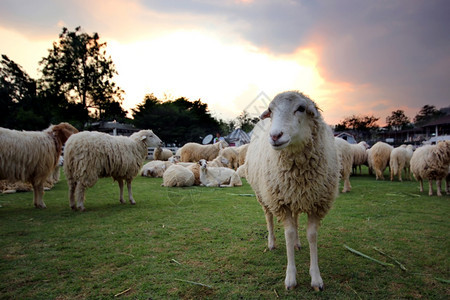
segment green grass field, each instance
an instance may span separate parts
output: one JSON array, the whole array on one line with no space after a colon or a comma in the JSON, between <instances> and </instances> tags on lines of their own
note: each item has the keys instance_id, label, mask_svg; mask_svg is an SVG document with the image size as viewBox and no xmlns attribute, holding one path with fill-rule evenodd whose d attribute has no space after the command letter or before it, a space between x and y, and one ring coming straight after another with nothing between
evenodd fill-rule
<instances>
[{"instance_id":1,"label":"green grass field","mask_svg":"<svg viewBox=\"0 0 450 300\"><path fill-rule=\"evenodd\" d=\"M284 291L286 258L283 229L280 223L276 225L277 250L266 251L266 229L263 211L252 194L251 188L244 180L244 186L237 188L161 188L162 179L137 177L133 183L135 206L119 204L117 183L108 178L100 180L86 195L86 212L73 212L69 207L65 177L43 197L48 209L38 210L32 206L32 193L0 194L0 298L33 299L179 299L380 299L403 299L407 298L450 299L450 196L430 197L425 193L420 195L417 182L377 181L370 175L351 176L352 191L337 198L333 208L323 222L319 234L319 264L325 285L324 292L315 292L310 289L309 252L305 235L306 216L300 218L300 237L303 248L296 253L298 287L292 291ZM344 244L380 261L392 264L385 266L346 250ZM376 251L374 247L383 251L387 256ZM402 270L398 262L407 269Z\"/></svg>"}]
</instances>

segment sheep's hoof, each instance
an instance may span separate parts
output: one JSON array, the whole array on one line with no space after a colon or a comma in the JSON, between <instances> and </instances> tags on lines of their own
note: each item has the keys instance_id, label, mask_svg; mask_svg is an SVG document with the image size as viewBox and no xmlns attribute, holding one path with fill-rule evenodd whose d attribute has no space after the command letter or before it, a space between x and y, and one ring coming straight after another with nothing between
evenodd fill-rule
<instances>
[{"instance_id":1,"label":"sheep's hoof","mask_svg":"<svg viewBox=\"0 0 450 300\"><path fill-rule=\"evenodd\" d=\"M136 205L136 202L132 201L134 202L130 202L131 205Z\"/></svg>"},{"instance_id":2,"label":"sheep's hoof","mask_svg":"<svg viewBox=\"0 0 450 300\"><path fill-rule=\"evenodd\" d=\"M295 285L289 286L286 285L285 288L286 286L286 290L291 291L289 290L294 290L296 287L296 283Z\"/></svg>"},{"instance_id":3,"label":"sheep's hoof","mask_svg":"<svg viewBox=\"0 0 450 300\"><path fill-rule=\"evenodd\" d=\"M325 290L324 289L324 287L322 286L313 286L314 291L317 292Z\"/></svg>"},{"instance_id":4,"label":"sheep's hoof","mask_svg":"<svg viewBox=\"0 0 450 300\"><path fill-rule=\"evenodd\" d=\"M46 207L46 205L44 204L35 204L35 208L41 209L45 209Z\"/></svg>"},{"instance_id":5,"label":"sheep's hoof","mask_svg":"<svg viewBox=\"0 0 450 300\"><path fill-rule=\"evenodd\" d=\"M75 206L71 206L71 208L73 211L77 211L77 207L74 205Z\"/></svg>"}]
</instances>

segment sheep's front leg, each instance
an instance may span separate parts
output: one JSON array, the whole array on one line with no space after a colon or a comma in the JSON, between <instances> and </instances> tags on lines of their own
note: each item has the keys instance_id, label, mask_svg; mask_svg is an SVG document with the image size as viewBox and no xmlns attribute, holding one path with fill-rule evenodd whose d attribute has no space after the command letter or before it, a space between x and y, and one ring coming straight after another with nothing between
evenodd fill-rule
<instances>
[{"instance_id":1,"label":"sheep's front leg","mask_svg":"<svg viewBox=\"0 0 450 300\"><path fill-rule=\"evenodd\" d=\"M133 199L131 183L132 183L132 180L130 179L128 179L127 182L128 195L130 203L133 205L137 204L136 203L134 199Z\"/></svg>"},{"instance_id":2,"label":"sheep's front leg","mask_svg":"<svg viewBox=\"0 0 450 300\"><path fill-rule=\"evenodd\" d=\"M124 204L125 202L123 198L123 180L121 179L117 179L117 180L119 187L119 199L120 203Z\"/></svg>"},{"instance_id":3,"label":"sheep's front leg","mask_svg":"<svg viewBox=\"0 0 450 300\"><path fill-rule=\"evenodd\" d=\"M423 192L424 191L423 186L423 180L421 179L419 179L420 191L421 192Z\"/></svg>"},{"instance_id":4,"label":"sheep's front leg","mask_svg":"<svg viewBox=\"0 0 450 300\"><path fill-rule=\"evenodd\" d=\"M276 245L275 245L274 226L273 219L273 215L269 210L268 208L264 207L263 208L265 215L268 233L268 249L271 250L275 249Z\"/></svg>"},{"instance_id":5,"label":"sheep's front leg","mask_svg":"<svg viewBox=\"0 0 450 300\"><path fill-rule=\"evenodd\" d=\"M43 197L44 191L43 184L39 184L33 183L33 198L34 206L37 208L46 208L46 206L44 202L43 201Z\"/></svg>"},{"instance_id":6,"label":"sheep's front leg","mask_svg":"<svg viewBox=\"0 0 450 300\"><path fill-rule=\"evenodd\" d=\"M296 278L295 254L295 250L296 240L298 235L296 226L296 222L293 216L288 212L284 220L284 226L286 243L287 261L285 284L286 289L289 290L293 289L297 285Z\"/></svg>"},{"instance_id":7,"label":"sheep's front leg","mask_svg":"<svg viewBox=\"0 0 450 300\"><path fill-rule=\"evenodd\" d=\"M296 237L295 248L298 250L302 249L301 248L301 244L299 239L298 230L298 214L295 214L294 217L296 232Z\"/></svg>"},{"instance_id":8,"label":"sheep's front leg","mask_svg":"<svg viewBox=\"0 0 450 300\"><path fill-rule=\"evenodd\" d=\"M308 215L307 238L309 243L310 253L310 266L311 284L312 288L316 291L323 290L323 281L321 277L319 268L318 263L317 240L317 234L320 223L320 219L313 215Z\"/></svg>"}]
</instances>

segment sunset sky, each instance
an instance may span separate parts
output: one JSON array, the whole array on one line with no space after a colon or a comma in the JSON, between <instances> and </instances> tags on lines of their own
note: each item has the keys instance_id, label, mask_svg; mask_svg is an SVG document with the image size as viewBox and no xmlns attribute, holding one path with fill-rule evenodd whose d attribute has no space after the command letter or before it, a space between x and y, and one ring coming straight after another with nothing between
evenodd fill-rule
<instances>
[{"instance_id":1,"label":"sunset sky","mask_svg":"<svg viewBox=\"0 0 450 300\"><path fill-rule=\"evenodd\" d=\"M317 102L327 123L336 124L347 116L372 114L380 118L379 124L383 125L387 116L394 110L401 109L412 119L426 103L440 108L450 106L450 1L418 0L384 0L374 1L352 0L295 1L255 0L147 0L66 0L0 0L0 52L24 67L31 77L39 78L38 63L48 52L64 26L73 31L78 25L89 34L97 32L101 40L107 43L107 50L119 73L115 81L126 93L123 108L132 109L143 100L145 94L153 93L160 99L165 94L172 98L184 96L192 100L200 99L208 105L213 116L227 120L234 118L246 109L253 113L251 106L262 92L270 98L285 90L300 90Z\"/></svg>"}]
</instances>

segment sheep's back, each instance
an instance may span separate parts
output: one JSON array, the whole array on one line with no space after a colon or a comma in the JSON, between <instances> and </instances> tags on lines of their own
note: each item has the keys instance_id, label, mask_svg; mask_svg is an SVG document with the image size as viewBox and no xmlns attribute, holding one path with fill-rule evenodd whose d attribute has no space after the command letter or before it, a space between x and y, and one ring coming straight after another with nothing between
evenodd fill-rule
<instances>
[{"instance_id":1,"label":"sheep's back","mask_svg":"<svg viewBox=\"0 0 450 300\"><path fill-rule=\"evenodd\" d=\"M130 179L137 175L142 165L146 155L141 150L132 139L120 136L109 136L111 135L95 132L82 132L70 137L65 146L65 159L64 170L68 176L77 180L83 181L88 185L93 185L98 177L112 177L116 179Z\"/></svg>"}]
</instances>

